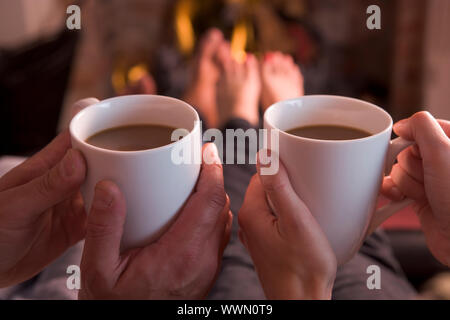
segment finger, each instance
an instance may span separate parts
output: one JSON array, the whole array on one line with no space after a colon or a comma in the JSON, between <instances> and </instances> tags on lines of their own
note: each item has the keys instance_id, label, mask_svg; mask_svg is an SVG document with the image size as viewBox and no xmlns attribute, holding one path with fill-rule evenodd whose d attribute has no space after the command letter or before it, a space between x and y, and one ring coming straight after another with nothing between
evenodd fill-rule
<instances>
[{"instance_id":1,"label":"finger","mask_svg":"<svg viewBox=\"0 0 450 320\"><path fill-rule=\"evenodd\" d=\"M120 257L120 246L126 214L126 204L124 196L116 185L110 181L101 181L96 185L94 197L89 215L87 221L85 242L82 261L84 272L103 272L108 275L112 275L119 265ZM111 278L110 281L115 280Z\"/></svg>"},{"instance_id":2,"label":"finger","mask_svg":"<svg viewBox=\"0 0 450 320\"><path fill-rule=\"evenodd\" d=\"M284 166L280 163L279 169L277 173L273 175L259 175L261 182L268 200L268 202L274 212L280 220L285 228L289 228L292 226L296 229L305 227L304 223L310 220L310 214L309 210L296 194L291 185ZM257 159L257 169L259 174L261 172L261 166L263 165L261 161L262 151L259 151ZM268 154L273 154L270 150ZM265 164L265 166L270 166L270 164Z\"/></svg>"},{"instance_id":3,"label":"finger","mask_svg":"<svg viewBox=\"0 0 450 320\"><path fill-rule=\"evenodd\" d=\"M48 248L52 247L55 252L62 252L85 237L87 215L84 208L84 202L80 192L78 192L72 197L59 204L55 208L52 218L52 234Z\"/></svg>"},{"instance_id":4,"label":"finger","mask_svg":"<svg viewBox=\"0 0 450 320\"><path fill-rule=\"evenodd\" d=\"M424 173L422 160L417 158L413 153L412 148L407 148L398 155L397 160L398 158L398 163L402 169L406 172L412 177L419 182L422 183L424 182Z\"/></svg>"},{"instance_id":5,"label":"finger","mask_svg":"<svg viewBox=\"0 0 450 320\"><path fill-rule=\"evenodd\" d=\"M217 237L212 241L210 241L207 245L213 254L217 252L219 260L222 258L224 251L228 244L230 239L231 231L231 226L233 217L231 212L228 207L227 210L222 211L220 222L217 225L217 229L213 234Z\"/></svg>"},{"instance_id":6,"label":"finger","mask_svg":"<svg viewBox=\"0 0 450 320\"><path fill-rule=\"evenodd\" d=\"M418 145L420 150L425 154L429 154L442 145L448 143L448 137L439 123L429 112L422 111L417 113L408 119L402 120L394 125L394 132L399 136L407 140L415 141Z\"/></svg>"},{"instance_id":7,"label":"finger","mask_svg":"<svg viewBox=\"0 0 450 320\"><path fill-rule=\"evenodd\" d=\"M388 198L393 201L398 201L403 200L405 196L395 184L390 176L386 176L383 180L380 192L384 196Z\"/></svg>"},{"instance_id":8,"label":"finger","mask_svg":"<svg viewBox=\"0 0 450 320\"><path fill-rule=\"evenodd\" d=\"M226 219L226 221L225 228L224 228L222 240L220 248L220 254L218 255L222 256L224 251L230 240L231 234L232 225L233 217L231 210L228 210L228 212L225 219Z\"/></svg>"},{"instance_id":9,"label":"finger","mask_svg":"<svg viewBox=\"0 0 450 320\"><path fill-rule=\"evenodd\" d=\"M216 233L216 227L221 218L224 214L228 214L229 208L229 201L226 195L224 188L223 174L217 149L213 143L207 143L203 149L203 157L210 160L203 162L198 182L194 193L188 200L180 215L170 229L159 241L165 241L171 238L176 238L177 243L184 241L197 241L204 242L210 240L212 234Z\"/></svg>"},{"instance_id":10,"label":"finger","mask_svg":"<svg viewBox=\"0 0 450 320\"><path fill-rule=\"evenodd\" d=\"M274 230L274 225L277 219L273 214L267 202L265 193L257 173L255 174L250 181L249 185L246 192L244 202L238 214L239 234L241 242L249 250L249 240L257 242L269 236Z\"/></svg>"},{"instance_id":11,"label":"finger","mask_svg":"<svg viewBox=\"0 0 450 320\"><path fill-rule=\"evenodd\" d=\"M6 207L17 216L23 215L29 218L35 215L39 215L44 211L72 195L76 191L78 190L85 177L86 169L84 160L81 154L78 150L70 149L66 154L60 163L43 175L27 183L14 188L8 189L0 194L0 202L6 203Z\"/></svg>"},{"instance_id":12,"label":"finger","mask_svg":"<svg viewBox=\"0 0 450 320\"><path fill-rule=\"evenodd\" d=\"M420 151L417 145L418 144L415 144L410 147L411 148L411 152L416 158L421 159L422 159L421 154L420 156Z\"/></svg>"},{"instance_id":13,"label":"finger","mask_svg":"<svg viewBox=\"0 0 450 320\"><path fill-rule=\"evenodd\" d=\"M244 202L239 212L238 217L239 226L246 230L246 229L255 227L256 229L258 224L267 220L273 221L274 216L267 202L265 192L258 174L255 174L251 179L245 194Z\"/></svg>"},{"instance_id":14,"label":"finger","mask_svg":"<svg viewBox=\"0 0 450 320\"><path fill-rule=\"evenodd\" d=\"M409 198L418 201L422 201L425 197L425 192L423 184L417 181L404 170L399 164L395 164L392 170L390 175L393 182L404 195Z\"/></svg>"},{"instance_id":15,"label":"finger","mask_svg":"<svg viewBox=\"0 0 450 320\"><path fill-rule=\"evenodd\" d=\"M71 146L70 134L67 129L60 134L49 144L40 151L27 160L4 175L0 181L0 191L21 185L30 181L42 175L56 165L63 157Z\"/></svg>"},{"instance_id":16,"label":"finger","mask_svg":"<svg viewBox=\"0 0 450 320\"><path fill-rule=\"evenodd\" d=\"M437 121L444 131L446 133L447 137L450 137L450 121L446 120L444 120L438 119Z\"/></svg>"},{"instance_id":17,"label":"finger","mask_svg":"<svg viewBox=\"0 0 450 320\"><path fill-rule=\"evenodd\" d=\"M91 97L90 98L86 98L78 101L74 103L71 107L70 112L71 118L72 118L79 112L86 107L99 102L99 100L95 98Z\"/></svg>"}]
</instances>

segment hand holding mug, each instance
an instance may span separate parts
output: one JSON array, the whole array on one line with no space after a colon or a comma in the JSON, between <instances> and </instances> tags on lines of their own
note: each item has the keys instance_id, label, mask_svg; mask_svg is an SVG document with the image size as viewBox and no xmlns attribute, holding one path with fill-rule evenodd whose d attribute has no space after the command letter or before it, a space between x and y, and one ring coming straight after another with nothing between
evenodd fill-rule
<instances>
[{"instance_id":1,"label":"hand holding mug","mask_svg":"<svg viewBox=\"0 0 450 320\"><path fill-rule=\"evenodd\" d=\"M252 178L245 197L244 203L238 215L240 228L239 235L241 240L251 256L265 293L268 299L330 299L336 272L336 258L330 245L325 235L317 222L302 200L298 197L291 185L282 163L276 175L261 175L261 161L257 162L258 173Z\"/></svg>"},{"instance_id":2,"label":"hand holding mug","mask_svg":"<svg viewBox=\"0 0 450 320\"><path fill-rule=\"evenodd\" d=\"M123 233L126 213L125 197L113 182L103 181L97 184L91 211L88 218L86 239L81 266L82 286L78 298L86 299L200 299L206 296L217 275L225 246L228 242L231 228L232 215L229 209L229 201L224 190L222 169L216 147L212 144L207 144L203 149L204 158L208 156L209 162L202 165L199 179L194 191L183 207L177 219L165 234L152 244L120 253L121 238Z\"/></svg>"},{"instance_id":3,"label":"hand holding mug","mask_svg":"<svg viewBox=\"0 0 450 320\"><path fill-rule=\"evenodd\" d=\"M434 256L445 265L450 266L450 141L450 121L436 120L427 112L420 112L407 119L403 120L395 124L394 133L407 140L413 141L417 144L401 152L398 157L398 163L394 165L393 169L389 177L385 178L382 189L384 194L394 200L398 200L405 196L415 201L414 208L420 219L427 243Z\"/></svg>"},{"instance_id":4,"label":"hand holding mug","mask_svg":"<svg viewBox=\"0 0 450 320\"><path fill-rule=\"evenodd\" d=\"M68 129L56 137L52 142L39 152L3 176L0 180L0 287L5 287L27 280L39 272L66 250L84 237L86 216L79 189L85 178L86 169L85 162L80 152L71 148L71 142ZM85 99L76 103L72 108L80 109L99 100L93 99Z\"/></svg>"},{"instance_id":5,"label":"hand holding mug","mask_svg":"<svg viewBox=\"0 0 450 320\"><path fill-rule=\"evenodd\" d=\"M410 198L393 202L375 211L376 203L382 180L382 172L389 172L395 158L399 152L413 143L400 138L390 141L393 121L389 114L377 106L357 99L334 96L319 95L302 97L278 102L267 109L264 115L264 126L268 131L267 137L264 141L265 148L276 151L286 170L293 188L310 210L326 235L340 265L349 260L359 249L366 236L387 218L411 202ZM308 128L308 135L293 133ZM277 170L274 165L266 172ZM314 129L315 133L311 136L310 129ZM365 133L361 136L354 131Z\"/></svg>"}]
</instances>

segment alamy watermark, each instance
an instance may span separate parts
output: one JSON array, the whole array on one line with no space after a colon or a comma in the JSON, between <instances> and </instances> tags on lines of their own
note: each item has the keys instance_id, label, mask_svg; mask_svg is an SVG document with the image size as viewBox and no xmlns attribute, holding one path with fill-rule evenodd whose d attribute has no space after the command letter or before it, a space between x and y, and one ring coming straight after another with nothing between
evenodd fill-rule
<instances>
[{"instance_id":1,"label":"alamy watermark","mask_svg":"<svg viewBox=\"0 0 450 320\"><path fill-rule=\"evenodd\" d=\"M203 132L202 142L213 142L216 146L218 150L221 163L226 164L256 164L256 154L259 149L260 174L265 175L273 175L277 173L279 168L279 130L275 129L271 130L250 128L246 130L240 129L227 129L223 131L216 129L208 129ZM172 134L171 140L175 142L185 138L184 143L179 143L174 145L171 153L171 160L175 165L188 164L198 164L202 163L211 164L216 160L209 155L201 153L200 145L191 139L196 139L196 135L191 133L185 129L175 129ZM201 131L201 121L195 123L194 128L198 125Z\"/></svg>"},{"instance_id":2,"label":"alamy watermark","mask_svg":"<svg viewBox=\"0 0 450 320\"><path fill-rule=\"evenodd\" d=\"M379 6L377 5L371 5L367 8L366 13L370 15L367 19L366 24L367 28L370 30L380 30L381 28L381 10Z\"/></svg>"},{"instance_id":3,"label":"alamy watermark","mask_svg":"<svg viewBox=\"0 0 450 320\"><path fill-rule=\"evenodd\" d=\"M77 5L71 5L67 7L66 12L69 15L66 20L66 27L70 30L80 30L81 28L81 10L79 6Z\"/></svg>"},{"instance_id":4,"label":"alamy watermark","mask_svg":"<svg viewBox=\"0 0 450 320\"><path fill-rule=\"evenodd\" d=\"M77 5L71 5L67 7L66 12L68 16L66 20L66 25L69 30L81 30L81 8ZM370 15L366 21L366 25L367 29L372 30L381 30L381 8L377 5L369 5L366 11L366 14Z\"/></svg>"},{"instance_id":5,"label":"alamy watermark","mask_svg":"<svg viewBox=\"0 0 450 320\"><path fill-rule=\"evenodd\" d=\"M366 284L368 289L371 290L380 290L381 288L381 270L379 266L375 265L369 265L366 270L366 273L370 275L367 280Z\"/></svg>"},{"instance_id":6,"label":"alamy watermark","mask_svg":"<svg viewBox=\"0 0 450 320\"><path fill-rule=\"evenodd\" d=\"M66 270L66 272L69 276L67 277L66 284L67 289L72 290L77 290L81 289L81 274L80 267L77 265L69 265Z\"/></svg>"}]
</instances>

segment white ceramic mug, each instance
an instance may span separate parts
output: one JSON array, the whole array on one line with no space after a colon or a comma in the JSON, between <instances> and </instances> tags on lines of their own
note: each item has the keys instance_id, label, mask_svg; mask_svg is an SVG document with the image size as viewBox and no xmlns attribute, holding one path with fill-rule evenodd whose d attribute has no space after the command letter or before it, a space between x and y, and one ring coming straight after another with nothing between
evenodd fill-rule
<instances>
[{"instance_id":1,"label":"white ceramic mug","mask_svg":"<svg viewBox=\"0 0 450 320\"><path fill-rule=\"evenodd\" d=\"M88 212L93 198L95 185L102 180L107 179L116 183L125 196L127 211L121 250L143 246L154 241L168 228L191 193L196 183L200 168L200 161L194 161L178 164L172 161L173 151L178 148L191 152L193 157L201 160L201 128L198 114L191 106L184 102L174 98L152 95L134 95L108 99L90 106L78 113L72 120L70 126L73 147L80 150L84 156L87 164L87 176L81 190L85 201L85 205ZM157 124L186 129L190 132L183 138L170 144L157 148L139 151L118 151L99 148L85 142L87 138L100 131L113 127L136 124Z\"/></svg>"},{"instance_id":2,"label":"white ceramic mug","mask_svg":"<svg viewBox=\"0 0 450 320\"><path fill-rule=\"evenodd\" d=\"M277 152L288 173L291 182L297 194L306 204L322 228L335 252L339 266L349 260L359 249L368 231L381 223L392 214L411 203L409 199L398 202L393 202L378 210L375 210L378 195L384 172L390 172L397 154L412 143L400 138L390 141L393 122L389 114L382 109L370 103L351 98L319 95L320 96L307 96L279 102L268 108L264 115L264 126L269 133L264 146ZM361 129L373 135L365 138L350 140L319 140L300 137L289 134L284 131L307 125L336 125L347 126ZM279 145L271 135L275 129Z\"/></svg>"}]
</instances>

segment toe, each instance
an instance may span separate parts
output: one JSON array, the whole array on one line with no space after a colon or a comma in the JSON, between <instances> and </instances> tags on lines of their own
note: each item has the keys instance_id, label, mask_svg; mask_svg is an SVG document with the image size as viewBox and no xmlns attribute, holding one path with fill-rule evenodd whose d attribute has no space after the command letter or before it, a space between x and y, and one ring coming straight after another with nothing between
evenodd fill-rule
<instances>
[{"instance_id":1,"label":"toe","mask_svg":"<svg viewBox=\"0 0 450 320\"><path fill-rule=\"evenodd\" d=\"M228 42L222 42L219 46L217 52L217 59L220 66L224 71L227 71L231 69L233 60L231 56L230 46Z\"/></svg>"},{"instance_id":2,"label":"toe","mask_svg":"<svg viewBox=\"0 0 450 320\"><path fill-rule=\"evenodd\" d=\"M257 76L258 72L259 74L258 62L256 58L253 54L248 54L247 57L245 64L247 75L248 76L252 77Z\"/></svg>"},{"instance_id":3,"label":"toe","mask_svg":"<svg viewBox=\"0 0 450 320\"><path fill-rule=\"evenodd\" d=\"M202 38L200 45L200 56L203 58L212 58L221 44L223 40L223 36L221 31L215 28L213 28L208 31L206 35Z\"/></svg>"},{"instance_id":4,"label":"toe","mask_svg":"<svg viewBox=\"0 0 450 320\"><path fill-rule=\"evenodd\" d=\"M281 73L285 74L289 74L293 71L295 71L295 66L292 58L290 55L286 55L285 54L281 55L278 62L279 64L279 69Z\"/></svg>"}]
</instances>

